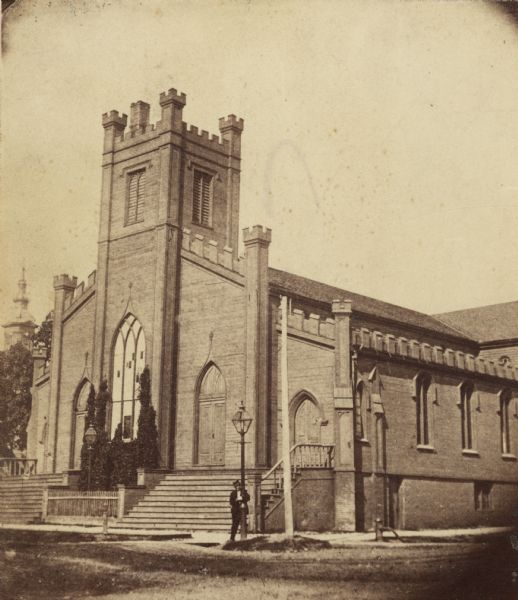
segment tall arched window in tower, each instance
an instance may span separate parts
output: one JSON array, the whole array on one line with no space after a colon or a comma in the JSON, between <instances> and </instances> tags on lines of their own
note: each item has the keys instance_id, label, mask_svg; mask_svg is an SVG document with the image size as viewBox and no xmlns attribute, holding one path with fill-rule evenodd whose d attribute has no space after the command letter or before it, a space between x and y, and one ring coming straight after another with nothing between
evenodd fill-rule
<instances>
[{"instance_id":1,"label":"tall arched window in tower","mask_svg":"<svg viewBox=\"0 0 518 600\"><path fill-rule=\"evenodd\" d=\"M500 422L501 444L501 448L502 454L511 454L512 452L511 448L510 427L509 413L510 409L511 395L508 389L500 393Z\"/></svg>"},{"instance_id":2,"label":"tall arched window in tower","mask_svg":"<svg viewBox=\"0 0 518 600\"><path fill-rule=\"evenodd\" d=\"M226 422L225 418L226 406L226 385L222 373L215 364L211 363L202 372L200 381L198 386L197 401L195 462L202 465L223 465L225 452L225 430Z\"/></svg>"},{"instance_id":3,"label":"tall arched window in tower","mask_svg":"<svg viewBox=\"0 0 518 600\"><path fill-rule=\"evenodd\" d=\"M429 375L425 373L421 373L416 377L415 384L416 418L416 429L417 445L426 446L430 445L430 413L429 390L431 382L431 379Z\"/></svg>"},{"instance_id":4,"label":"tall arched window in tower","mask_svg":"<svg viewBox=\"0 0 518 600\"><path fill-rule=\"evenodd\" d=\"M474 417L473 410L473 384L469 382L464 382L460 387L460 399L461 421L462 449L465 450L472 450L474 447L474 434L473 421Z\"/></svg>"},{"instance_id":5,"label":"tall arched window in tower","mask_svg":"<svg viewBox=\"0 0 518 600\"><path fill-rule=\"evenodd\" d=\"M91 382L85 379L81 383L77 391L75 396L73 420L73 440L72 463L72 469L80 469L81 465L81 450L86 427L87 405Z\"/></svg>"},{"instance_id":6,"label":"tall arched window in tower","mask_svg":"<svg viewBox=\"0 0 518 600\"><path fill-rule=\"evenodd\" d=\"M118 424L122 423L123 438L128 440L136 437L140 404L137 399L138 389L138 378L145 366L146 354L145 336L141 325L134 315L128 314L122 322L118 330L113 355L112 392L111 434L113 435Z\"/></svg>"}]
</instances>

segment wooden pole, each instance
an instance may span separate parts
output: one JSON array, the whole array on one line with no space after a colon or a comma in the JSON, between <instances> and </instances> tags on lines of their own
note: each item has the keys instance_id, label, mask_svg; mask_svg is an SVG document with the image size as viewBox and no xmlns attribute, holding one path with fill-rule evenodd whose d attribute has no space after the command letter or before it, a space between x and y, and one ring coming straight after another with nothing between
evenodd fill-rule
<instances>
[{"instance_id":1,"label":"wooden pole","mask_svg":"<svg viewBox=\"0 0 518 600\"><path fill-rule=\"evenodd\" d=\"M287 347L287 297L282 295L281 300L282 323L281 334L281 397L282 419L282 434L283 468L284 500L285 531L287 537L292 539L294 534L293 527L293 512L291 488L291 471L290 448L289 415L288 390L288 370Z\"/></svg>"}]
</instances>

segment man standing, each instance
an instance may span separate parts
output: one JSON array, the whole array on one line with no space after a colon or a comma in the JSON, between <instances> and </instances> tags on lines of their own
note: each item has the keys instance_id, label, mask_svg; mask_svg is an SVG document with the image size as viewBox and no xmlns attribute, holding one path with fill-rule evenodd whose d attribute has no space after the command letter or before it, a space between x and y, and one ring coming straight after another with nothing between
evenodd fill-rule
<instances>
[{"instance_id":1,"label":"man standing","mask_svg":"<svg viewBox=\"0 0 518 600\"><path fill-rule=\"evenodd\" d=\"M248 515L248 506L247 504L250 498L246 488L242 490L240 480L236 480L233 482L234 490L230 493L229 502L231 508L232 524L230 541L234 541L236 533L241 521L242 515Z\"/></svg>"}]
</instances>

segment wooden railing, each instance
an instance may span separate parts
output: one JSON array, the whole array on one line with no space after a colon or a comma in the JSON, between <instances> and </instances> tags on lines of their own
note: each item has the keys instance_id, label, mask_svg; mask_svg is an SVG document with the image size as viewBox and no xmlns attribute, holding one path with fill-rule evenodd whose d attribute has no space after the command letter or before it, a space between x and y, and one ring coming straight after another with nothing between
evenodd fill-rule
<instances>
[{"instance_id":1,"label":"wooden railing","mask_svg":"<svg viewBox=\"0 0 518 600\"><path fill-rule=\"evenodd\" d=\"M37 459L15 458L0 458L0 477L30 476L36 473Z\"/></svg>"},{"instance_id":2,"label":"wooden railing","mask_svg":"<svg viewBox=\"0 0 518 600\"><path fill-rule=\"evenodd\" d=\"M119 493L116 491L80 491L56 489L49 488L44 491L42 513L42 519L44 520L48 517L66 516L67 517L102 517L106 514L109 517L118 517L118 503Z\"/></svg>"},{"instance_id":3,"label":"wooden railing","mask_svg":"<svg viewBox=\"0 0 518 600\"><path fill-rule=\"evenodd\" d=\"M333 467L334 455L334 445L329 445L306 443L299 443L292 447L290 451L290 463L292 474L292 478L300 469L307 468L316 468L329 469ZM268 493L273 489L278 489L282 488L283 472L283 459L281 459L266 473L261 477L261 489L263 494Z\"/></svg>"}]
</instances>

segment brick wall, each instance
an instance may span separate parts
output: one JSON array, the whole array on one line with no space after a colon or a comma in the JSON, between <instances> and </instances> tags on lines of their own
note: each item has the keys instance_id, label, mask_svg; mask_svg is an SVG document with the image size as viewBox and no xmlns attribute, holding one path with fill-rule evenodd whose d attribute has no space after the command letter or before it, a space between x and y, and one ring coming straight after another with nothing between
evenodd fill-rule
<instances>
[{"instance_id":1,"label":"brick wall","mask_svg":"<svg viewBox=\"0 0 518 600\"><path fill-rule=\"evenodd\" d=\"M194 446L196 385L204 366L210 361L214 362L220 370L225 380L226 388L225 445L225 467L235 468L239 466L239 453L238 436L230 420L244 394L244 327L245 319L244 290L242 286L183 258L182 262L179 328L179 344L176 428L176 468L192 467ZM250 444L246 449L249 455L253 450Z\"/></svg>"},{"instance_id":2,"label":"brick wall","mask_svg":"<svg viewBox=\"0 0 518 600\"><path fill-rule=\"evenodd\" d=\"M50 383L48 378L42 383L33 387L31 413L28 430L27 449L27 457L37 459L37 471L40 473L47 472L47 466L45 456L45 447L43 442L45 435L45 428L48 421L48 417L50 393Z\"/></svg>"},{"instance_id":3,"label":"brick wall","mask_svg":"<svg viewBox=\"0 0 518 600\"><path fill-rule=\"evenodd\" d=\"M93 348L93 336L95 301L95 296L91 296L89 300L65 319L63 330L63 343L61 373L59 390L58 439L56 465L56 473L70 468L70 456L73 433L73 402L79 385L85 375L91 374L91 364ZM100 382L93 382L97 390ZM85 364L85 355L88 351L88 359Z\"/></svg>"},{"instance_id":4,"label":"brick wall","mask_svg":"<svg viewBox=\"0 0 518 600\"><path fill-rule=\"evenodd\" d=\"M389 473L428 476L518 481L518 474L515 461L503 460L501 452L499 407L497 394L501 388L499 384L473 380L475 384L474 401L475 449L480 454L467 456L462 454L461 441L461 418L458 403L460 399L459 387L463 380L459 377L430 371L436 391L433 397L437 404L430 402L431 412L431 451L418 451L416 440L416 414L412 380L419 370L403 365L386 363L378 365L382 385L382 396L387 426L386 434L387 446L387 469ZM374 363L361 360L359 366L365 380ZM511 439L518 440L518 420L510 418Z\"/></svg>"},{"instance_id":5,"label":"brick wall","mask_svg":"<svg viewBox=\"0 0 518 600\"><path fill-rule=\"evenodd\" d=\"M329 472L309 469L302 473L292 490L294 529L298 531L328 531L334 528L334 504L335 484L333 474ZM284 504L282 500L272 511L265 523L265 531L285 531Z\"/></svg>"},{"instance_id":6,"label":"brick wall","mask_svg":"<svg viewBox=\"0 0 518 600\"><path fill-rule=\"evenodd\" d=\"M307 391L316 399L323 411L327 424L321 427L321 444L334 444L334 402L333 398L334 380L334 354L331 348L323 346L294 337L288 336L288 396L290 404L301 391ZM277 388L278 392L277 407L277 417L276 422L278 446L273 453L272 462L276 462L282 453L282 411L280 398L281 386L280 351L277 356ZM280 335L276 344L280 345Z\"/></svg>"},{"instance_id":7,"label":"brick wall","mask_svg":"<svg viewBox=\"0 0 518 600\"><path fill-rule=\"evenodd\" d=\"M518 366L518 344L510 345L506 347L494 348L483 348L480 352L480 356L484 358L498 362L502 356L508 356L511 360L512 366Z\"/></svg>"},{"instance_id":8,"label":"brick wall","mask_svg":"<svg viewBox=\"0 0 518 600\"><path fill-rule=\"evenodd\" d=\"M474 498L474 483L469 481L455 481L416 479L404 479L401 485L400 492L400 505L401 527L408 529L466 527L482 525L493 526L510 524L512 518L512 514L518 503L518 485L494 483L491 493L491 508L487 510L476 510Z\"/></svg>"},{"instance_id":9,"label":"brick wall","mask_svg":"<svg viewBox=\"0 0 518 600\"><path fill-rule=\"evenodd\" d=\"M157 274L156 269L156 251L157 237L154 231L148 231L143 233L112 241L110 245L110 258L108 274L108 283L105 313L106 317L104 334L105 338L103 365L103 374L108 377L111 386L112 381L111 364L111 357L112 347L120 322L128 312L132 312L140 322L144 331L146 342L146 363L151 365L152 361L153 337L153 322L155 307L155 296L154 292ZM152 402L156 405L158 399L154 396Z\"/></svg>"}]
</instances>

